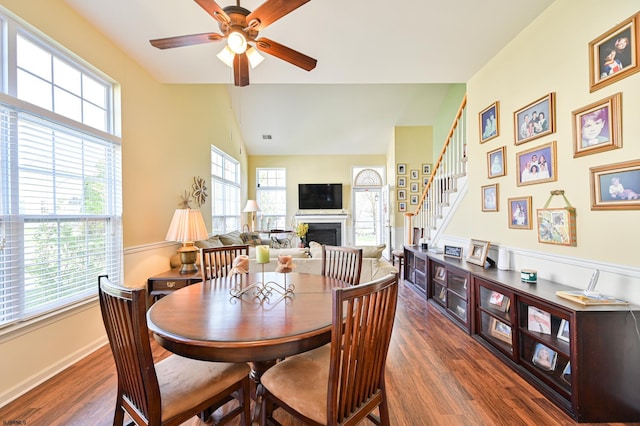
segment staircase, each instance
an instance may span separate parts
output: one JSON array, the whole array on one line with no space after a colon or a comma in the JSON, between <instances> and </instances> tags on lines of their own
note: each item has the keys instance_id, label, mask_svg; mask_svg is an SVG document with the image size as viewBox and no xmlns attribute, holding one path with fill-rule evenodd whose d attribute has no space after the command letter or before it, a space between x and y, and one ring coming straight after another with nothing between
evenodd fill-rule
<instances>
[{"instance_id":1,"label":"staircase","mask_svg":"<svg viewBox=\"0 0 640 426\"><path fill-rule=\"evenodd\" d=\"M466 191L468 185L466 173L466 112L466 94L462 101L441 152L415 211L405 213L404 229L405 235L405 241L409 244L418 244L417 239L422 238L431 245L435 245L439 237Z\"/></svg>"}]
</instances>

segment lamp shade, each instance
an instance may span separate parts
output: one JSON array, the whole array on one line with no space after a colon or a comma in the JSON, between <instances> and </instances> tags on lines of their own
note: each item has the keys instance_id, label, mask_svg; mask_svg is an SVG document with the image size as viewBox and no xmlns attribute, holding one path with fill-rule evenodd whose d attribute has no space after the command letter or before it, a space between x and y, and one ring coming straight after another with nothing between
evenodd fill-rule
<instances>
[{"instance_id":1,"label":"lamp shade","mask_svg":"<svg viewBox=\"0 0 640 426\"><path fill-rule=\"evenodd\" d=\"M203 240L208 238L208 233L200 210L194 209L176 209L172 219L170 225L166 238L167 241L185 242Z\"/></svg>"},{"instance_id":2,"label":"lamp shade","mask_svg":"<svg viewBox=\"0 0 640 426\"><path fill-rule=\"evenodd\" d=\"M248 200L246 205L244 209L243 208L243 212L254 212L262 210L259 207L256 200Z\"/></svg>"}]
</instances>

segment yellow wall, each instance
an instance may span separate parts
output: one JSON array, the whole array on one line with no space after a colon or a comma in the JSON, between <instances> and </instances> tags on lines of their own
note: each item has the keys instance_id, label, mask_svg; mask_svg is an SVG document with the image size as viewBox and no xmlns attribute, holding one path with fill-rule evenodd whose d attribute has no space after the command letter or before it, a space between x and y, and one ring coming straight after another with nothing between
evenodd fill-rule
<instances>
[{"instance_id":1,"label":"yellow wall","mask_svg":"<svg viewBox=\"0 0 640 426\"><path fill-rule=\"evenodd\" d=\"M169 268L169 256L175 252L175 244L163 242L170 220L184 190L190 188L195 175L210 181L210 145L214 144L239 160L246 175L247 159L238 128L231 114L229 97L225 86L165 85L159 83L61 0L32 1L14 0L0 0L1 5L84 60L119 82L122 114L123 190L123 212L125 280L128 285L143 286L147 277ZM0 404L50 376L106 342L98 304L94 301L82 306L33 325L0 335L0 376L2 380ZM210 201L203 207L204 217L210 216Z\"/></svg>"},{"instance_id":2,"label":"yellow wall","mask_svg":"<svg viewBox=\"0 0 640 426\"><path fill-rule=\"evenodd\" d=\"M445 233L451 236L488 240L494 244L513 248L522 254L519 266L544 257L575 266L569 274L561 266L546 265L538 271L538 276L566 282L577 287L585 287L594 267L604 267L613 277L601 276L598 286L601 291L636 302L640 302L640 285L637 268L639 264L637 244L640 234L638 210L591 211L589 168L640 158L640 144L637 136L640 132L640 72L593 93L589 91L588 43L638 11L638 0L619 0L611 3L594 0L564 0L555 2L537 19L506 46L467 83L468 103L468 150L470 161L468 165L469 191ZM534 210L543 207L551 190L562 189L577 211L577 247L570 247L538 243L535 219L533 230L508 229L508 197L532 196ZM623 148L573 159L572 111L618 92L622 92ZM551 92L556 92L556 130L553 134L516 146L514 142L514 112ZM554 182L523 186L516 186L516 154L551 141L557 141L558 180ZM479 143L477 114L496 100L500 102L499 137L483 144ZM487 179L486 153L506 145L507 173L504 177ZM499 212L483 212L481 208L481 185L499 184ZM561 199L555 199L550 206L562 207Z\"/></svg>"},{"instance_id":3,"label":"yellow wall","mask_svg":"<svg viewBox=\"0 0 640 426\"><path fill-rule=\"evenodd\" d=\"M248 178L249 183L248 198L255 199L256 192L256 181L255 172L256 168L285 168L287 176L287 225L291 224L291 219L298 209L298 183L343 183L343 209L351 215L351 190L353 167L384 167L386 163L385 155L347 155L339 156L250 156L248 166L249 171Z\"/></svg>"},{"instance_id":4,"label":"yellow wall","mask_svg":"<svg viewBox=\"0 0 640 426\"><path fill-rule=\"evenodd\" d=\"M397 164L407 164L405 176L407 184L406 188L407 198L407 212L414 211L417 206L410 205L409 201L412 194L409 190L411 182L411 170L418 170L420 183L419 187L421 192L423 190L422 181L422 165L429 162L433 167L433 128L430 126L399 126L394 128L394 148L396 164L393 169L395 174ZM391 196L392 204L391 208L395 213L395 225L396 229L402 229L404 226L404 214L398 211L397 188L397 175L395 175L394 180L390 182L393 194ZM400 247L402 244L402 232L396 234L396 246Z\"/></svg>"}]
</instances>

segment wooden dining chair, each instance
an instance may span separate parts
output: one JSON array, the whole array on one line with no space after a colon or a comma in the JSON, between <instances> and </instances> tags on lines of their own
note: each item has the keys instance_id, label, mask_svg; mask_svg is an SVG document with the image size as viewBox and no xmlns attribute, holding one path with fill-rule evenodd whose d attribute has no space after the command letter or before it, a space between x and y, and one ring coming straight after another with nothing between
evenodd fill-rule
<instances>
[{"instance_id":1,"label":"wooden dining chair","mask_svg":"<svg viewBox=\"0 0 640 426\"><path fill-rule=\"evenodd\" d=\"M338 279L347 282L352 285L359 285L362 267L362 260L363 250L360 248L322 245L322 264L321 275Z\"/></svg>"},{"instance_id":2,"label":"wooden dining chair","mask_svg":"<svg viewBox=\"0 0 640 426\"><path fill-rule=\"evenodd\" d=\"M281 407L307 425L356 425L366 417L378 425L390 425L390 419L385 387L385 365L392 332L397 302L398 286L397 274L392 274L378 280L356 286L333 289L333 321L331 343L310 351L290 357L268 369L261 377L262 388L261 425L271 424L273 413ZM379 407L379 417L373 414L375 407Z\"/></svg>"},{"instance_id":3,"label":"wooden dining chair","mask_svg":"<svg viewBox=\"0 0 640 426\"><path fill-rule=\"evenodd\" d=\"M225 277L228 276L230 271L231 271L234 259L239 255L248 255L249 249L249 245L234 245L230 246L214 247L200 249L200 266L203 282L213 278Z\"/></svg>"},{"instance_id":4,"label":"wooden dining chair","mask_svg":"<svg viewBox=\"0 0 640 426\"><path fill-rule=\"evenodd\" d=\"M221 363L201 361L174 355L154 364L146 318L146 288L131 289L112 283L107 276L99 276L99 296L102 315L116 366L118 382L117 396L113 424L123 425L125 411L137 425L178 425L197 415L204 421L219 407L235 398L240 404L226 413L221 420L226 421L240 415L242 424L247 426L251 421L249 392L250 384L249 378L250 368L246 363Z\"/></svg>"}]
</instances>

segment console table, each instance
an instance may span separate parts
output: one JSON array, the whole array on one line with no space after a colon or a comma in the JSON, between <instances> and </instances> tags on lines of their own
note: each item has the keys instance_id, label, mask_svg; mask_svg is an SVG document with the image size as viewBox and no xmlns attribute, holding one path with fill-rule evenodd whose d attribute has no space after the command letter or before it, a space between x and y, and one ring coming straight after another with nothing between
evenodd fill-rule
<instances>
[{"instance_id":1,"label":"console table","mask_svg":"<svg viewBox=\"0 0 640 426\"><path fill-rule=\"evenodd\" d=\"M151 306L157 299L166 295L176 290L202 281L202 272L198 270L198 271L185 274L181 274L179 271L180 268L175 268L148 278L147 282L148 306Z\"/></svg>"},{"instance_id":2,"label":"console table","mask_svg":"<svg viewBox=\"0 0 640 426\"><path fill-rule=\"evenodd\" d=\"M640 319L640 307L633 305L608 305L584 306L557 296L555 291L570 291L576 288L541 279L535 284L521 283L519 272L484 268L466 262L462 259L449 258L423 250L416 246L405 246L405 260L404 279L426 297L427 301L468 333L554 403L579 422L640 422L640 338L636 328Z\"/></svg>"}]
</instances>

